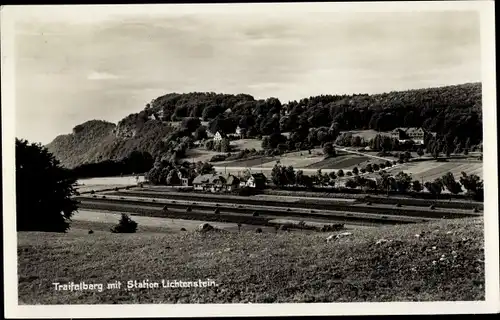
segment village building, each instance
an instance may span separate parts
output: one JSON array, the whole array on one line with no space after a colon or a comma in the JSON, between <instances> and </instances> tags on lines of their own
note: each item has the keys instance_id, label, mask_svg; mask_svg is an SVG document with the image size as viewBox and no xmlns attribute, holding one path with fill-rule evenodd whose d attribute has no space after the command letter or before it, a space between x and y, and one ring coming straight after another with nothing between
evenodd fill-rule
<instances>
[{"instance_id":1,"label":"village building","mask_svg":"<svg viewBox=\"0 0 500 320\"><path fill-rule=\"evenodd\" d=\"M410 127L408 128L398 128L394 129L391 133L391 137L397 139L400 143L404 143L408 141L413 141L417 145L421 145L425 144L426 139L430 136L434 136L436 134L429 132L425 131L422 127Z\"/></svg>"},{"instance_id":2,"label":"village building","mask_svg":"<svg viewBox=\"0 0 500 320\"><path fill-rule=\"evenodd\" d=\"M225 184L226 183L226 179L222 175L216 174L203 174L205 175L200 175L196 177L193 181L193 184L194 190L201 191L211 191L213 192L220 191Z\"/></svg>"},{"instance_id":3,"label":"village building","mask_svg":"<svg viewBox=\"0 0 500 320\"><path fill-rule=\"evenodd\" d=\"M235 176L230 174L226 180L226 190L228 191L232 191L238 188L240 184L240 180L239 178Z\"/></svg>"},{"instance_id":4,"label":"village building","mask_svg":"<svg viewBox=\"0 0 500 320\"><path fill-rule=\"evenodd\" d=\"M238 188L240 184L240 180L235 176L230 174L226 176L219 174L206 174L197 176L193 181L194 190L201 191L221 192L228 191L232 191Z\"/></svg>"},{"instance_id":5,"label":"village building","mask_svg":"<svg viewBox=\"0 0 500 320\"><path fill-rule=\"evenodd\" d=\"M220 142L225 138L227 138L227 135L218 131L217 131L213 137L214 144L215 143Z\"/></svg>"},{"instance_id":6,"label":"village building","mask_svg":"<svg viewBox=\"0 0 500 320\"><path fill-rule=\"evenodd\" d=\"M189 180L188 178L183 176L183 175L179 170L178 172L178 176L181 182L180 185L183 186L189 186Z\"/></svg>"},{"instance_id":7,"label":"village building","mask_svg":"<svg viewBox=\"0 0 500 320\"><path fill-rule=\"evenodd\" d=\"M266 177L263 173L254 173L256 174L251 174L247 181L243 181L243 179L240 183L240 187L248 187L252 188L263 189L266 185L267 178Z\"/></svg>"}]
</instances>

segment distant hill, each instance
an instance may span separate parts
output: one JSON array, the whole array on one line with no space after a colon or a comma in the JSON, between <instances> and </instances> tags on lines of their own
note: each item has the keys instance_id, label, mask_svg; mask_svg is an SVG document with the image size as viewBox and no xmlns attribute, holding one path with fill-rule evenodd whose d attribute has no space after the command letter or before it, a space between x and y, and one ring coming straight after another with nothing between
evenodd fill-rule
<instances>
[{"instance_id":1,"label":"distant hill","mask_svg":"<svg viewBox=\"0 0 500 320\"><path fill-rule=\"evenodd\" d=\"M146 105L140 112L129 115L116 124L98 120L91 120L75 127L71 134L58 136L46 147L67 167L74 167L84 163L91 163L106 160L118 160L127 156L133 151L145 151L156 157L172 152L180 142L190 143L192 130L188 130L177 122L190 118L198 118L208 122L209 129L221 131L232 132L239 126L250 136L268 135L277 131L286 132L297 132L293 139L306 140L306 136L300 134L312 127L329 127L333 125L339 130L351 130L372 129L378 131L385 131L404 126L410 127L421 126L449 140L456 138L463 143L468 138L473 145L482 142L482 100L481 83L464 84L435 88L398 91L380 94L326 95L311 97L283 104L276 98L256 100L251 96L246 94L188 93L184 94L172 93L156 98Z\"/></svg>"}]
</instances>

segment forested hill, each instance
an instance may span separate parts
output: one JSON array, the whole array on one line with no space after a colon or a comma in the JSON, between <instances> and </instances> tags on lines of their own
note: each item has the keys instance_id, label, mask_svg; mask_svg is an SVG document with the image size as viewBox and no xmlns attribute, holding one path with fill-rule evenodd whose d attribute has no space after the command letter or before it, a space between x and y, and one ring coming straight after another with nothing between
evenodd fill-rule
<instances>
[{"instance_id":1,"label":"forested hill","mask_svg":"<svg viewBox=\"0 0 500 320\"><path fill-rule=\"evenodd\" d=\"M92 120L75 127L72 134L60 136L48 145L49 150L67 167L111 159L121 159L127 156L133 151L147 151L154 157L166 155L181 156L184 150L192 145L193 140L204 135L197 129L200 125L198 118L209 122L208 129L223 131L227 133L233 132L238 125L250 138L279 132L292 132L291 137L299 142L307 139L309 128L334 127L338 131L362 129L372 129L380 131L387 131L399 127L421 126L430 131L436 132L442 140L452 141L457 138L464 142L468 137L473 145L482 142L482 95L480 82L459 85L384 93L380 94L326 95L311 97L283 104L276 98L257 100L246 94L189 93L185 94L171 93L154 99L139 113L129 115L116 125L108 122ZM182 121L183 125L173 125L172 121Z\"/></svg>"}]
</instances>

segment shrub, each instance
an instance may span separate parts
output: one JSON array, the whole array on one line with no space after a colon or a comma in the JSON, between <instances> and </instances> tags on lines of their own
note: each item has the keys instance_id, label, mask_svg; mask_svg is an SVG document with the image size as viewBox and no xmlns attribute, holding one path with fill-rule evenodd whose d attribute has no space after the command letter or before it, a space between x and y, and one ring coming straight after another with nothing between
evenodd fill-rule
<instances>
[{"instance_id":1,"label":"shrub","mask_svg":"<svg viewBox=\"0 0 500 320\"><path fill-rule=\"evenodd\" d=\"M185 228L181 228L180 231L186 231L186 229Z\"/></svg>"},{"instance_id":2,"label":"shrub","mask_svg":"<svg viewBox=\"0 0 500 320\"><path fill-rule=\"evenodd\" d=\"M166 205L161 209L164 211L168 211L168 207Z\"/></svg>"},{"instance_id":3,"label":"shrub","mask_svg":"<svg viewBox=\"0 0 500 320\"><path fill-rule=\"evenodd\" d=\"M193 207L189 206L186 208L186 212L192 212L192 208Z\"/></svg>"},{"instance_id":4,"label":"shrub","mask_svg":"<svg viewBox=\"0 0 500 320\"><path fill-rule=\"evenodd\" d=\"M126 186L125 189L128 190L131 188L128 186Z\"/></svg>"},{"instance_id":5,"label":"shrub","mask_svg":"<svg viewBox=\"0 0 500 320\"><path fill-rule=\"evenodd\" d=\"M227 157L225 156L227 155L219 154L218 155L214 155L210 160L210 162L216 162L225 161Z\"/></svg>"},{"instance_id":6,"label":"shrub","mask_svg":"<svg viewBox=\"0 0 500 320\"><path fill-rule=\"evenodd\" d=\"M433 203L429 208L429 209L434 210L435 209L435 205Z\"/></svg>"},{"instance_id":7,"label":"shrub","mask_svg":"<svg viewBox=\"0 0 500 320\"><path fill-rule=\"evenodd\" d=\"M257 228L256 231L256 233L262 233L262 229L261 228Z\"/></svg>"},{"instance_id":8,"label":"shrub","mask_svg":"<svg viewBox=\"0 0 500 320\"><path fill-rule=\"evenodd\" d=\"M254 211L252 215L253 216L255 217L260 215L259 214L257 211Z\"/></svg>"},{"instance_id":9,"label":"shrub","mask_svg":"<svg viewBox=\"0 0 500 320\"><path fill-rule=\"evenodd\" d=\"M364 168L363 168L359 170L361 171L360 172L364 174L365 173L368 171Z\"/></svg>"},{"instance_id":10,"label":"shrub","mask_svg":"<svg viewBox=\"0 0 500 320\"><path fill-rule=\"evenodd\" d=\"M119 191L118 187L115 187L114 189L115 191Z\"/></svg>"},{"instance_id":11,"label":"shrub","mask_svg":"<svg viewBox=\"0 0 500 320\"><path fill-rule=\"evenodd\" d=\"M220 210L221 209L217 208L214 210L214 214L220 214Z\"/></svg>"},{"instance_id":12,"label":"shrub","mask_svg":"<svg viewBox=\"0 0 500 320\"><path fill-rule=\"evenodd\" d=\"M286 211L290 212L292 210L289 208L288 207Z\"/></svg>"},{"instance_id":13,"label":"shrub","mask_svg":"<svg viewBox=\"0 0 500 320\"><path fill-rule=\"evenodd\" d=\"M279 230L283 231L287 231L288 229L286 225L280 225Z\"/></svg>"},{"instance_id":14,"label":"shrub","mask_svg":"<svg viewBox=\"0 0 500 320\"><path fill-rule=\"evenodd\" d=\"M479 209L476 207L474 207L473 212L475 213L479 213Z\"/></svg>"},{"instance_id":15,"label":"shrub","mask_svg":"<svg viewBox=\"0 0 500 320\"><path fill-rule=\"evenodd\" d=\"M90 194L94 195L92 194L95 194L95 190L91 190L90 193Z\"/></svg>"},{"instance_id":16,"label":"shrub","mask_svg":"<svg viewBox=\"0 0 500 320\"><path fill-rule=\"evenodd\" d=\"M126 214L122 214L119 223L111 229L112 234L113 233L135 233L137 229L138 224L134 221Z\"/></svg>"},{"instance_id":17,"label":"shrub","mask_svg":"<svg viewBox=\"0 0 500 320\"><path fill-rule=\"evenodd\" d=\"M402 206L399 202L398 204L397 202L396 207L402 207Z\"/></svg>"},{"instance_id":18,"label":"shrub","mask_svg":"<svg viewBox=\"0 0 500 320\"><path fill-rule=\"evenodd\" d=\"M89 230L88 233L89 234L93 234L95 232L93 230Z\"/></svg>"},{"instance_id":19,"label":"shrub","mask_svg":"<svg viewBox=\"0 0 500 320\"><path fill-rule=\"evenodd\" d=\"M365 204L369 205L372 205L372 202L369 201Z\"/></svg>"},{"instance_id":20,"label":"shrub","mask_svg":"<svg viewBox=\"0 0 500 320\"><path fill-rule=\"evenodd\" d=\"M354 174L350 171L349 171L345 174L348 176L352 176Z\"/></svg>"}]
</instances>

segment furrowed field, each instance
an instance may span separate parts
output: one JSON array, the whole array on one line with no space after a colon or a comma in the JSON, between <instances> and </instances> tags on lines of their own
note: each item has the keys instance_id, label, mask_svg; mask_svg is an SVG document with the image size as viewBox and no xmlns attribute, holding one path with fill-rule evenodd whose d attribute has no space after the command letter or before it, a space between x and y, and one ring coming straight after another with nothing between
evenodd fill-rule
<instances>
[{"instance_id":1,"label":"furrowed field","mask_svg":"<svg viewBox=\"0 0 500 320\"><path fill-rule=\"evenodd\" d=\"M482 219L460 219L412 225L402 225L354 231L351 236L327 242L325 233L292 233L216 232L200 233L193 231L171 233L142 229L136 234L114 234L97 228L94 234L87 234L88 225L77 225L67 234L18 232L18 256L19 300L22 304L192 303L245 303L399 301L484 300L484 244ZM124 286L128 280L146 281L172 280L193 281L210 279L218 283L217 287L198 288L134 289L130 291L114 289L101 292L55 291L52 282L110 283L119 280Z\"/></svg>"}]
</instances>

